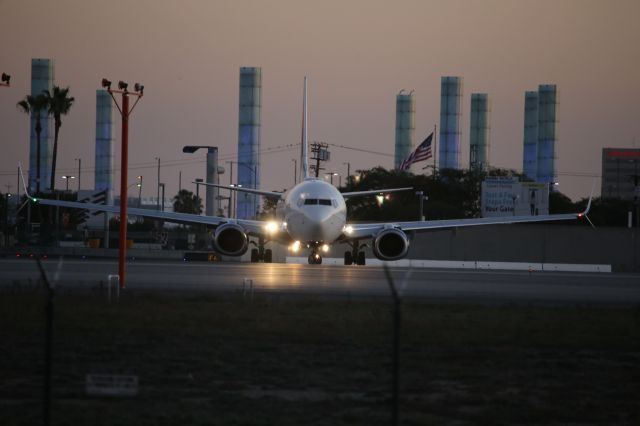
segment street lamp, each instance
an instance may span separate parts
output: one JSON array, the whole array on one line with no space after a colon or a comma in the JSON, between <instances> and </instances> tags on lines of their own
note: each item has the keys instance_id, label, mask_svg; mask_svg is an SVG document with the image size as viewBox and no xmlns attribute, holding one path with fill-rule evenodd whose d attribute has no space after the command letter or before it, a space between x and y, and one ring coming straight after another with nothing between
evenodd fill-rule
<instances>
[{"instance_id":1,"label":"street lamp","mask_svg":"<svg viewBox=\"0 0 640 426\"><path fill-rule=\"evenodd\" d=\"M128 84L122 81L119 82L117 91L111 88L112 82L103 77L101 84L111 96L121 115L122 121L121 154L120 222L119 243L119 282L120 288L125 288L125 268L126 248L127 226L127 197L128 165L128 131L129 117L137 104L143 95L144 86L139 83L135 84L133 93L128 91ZM122 95L122 104L120 107L113 93L118 93ZM129 106L129 95L136 96L136 100L131 109Z\"/></svg>"},{"instance_id":2,"label":"street lamp","mask_svg":"<svg viewBox=\"0 0 640 426\"><path fill-rule=\"evenodd\" d=\"M158 185L160 189L161 187L162 198L161 207L161 211L164 212L165 191L165 183L159 183Z\"/></svg>"},{"instance_id":3,"label":"street lamp","mask_svg":"<svg viewBox=\"0 0 640 426\"><path fill-rule=\"evenodd\" d=\"M203 179L201 178L197 178L195 179L196 187L196 197L198 201L200 200L199 193L199 186L203 181Z\"/></svg>"},{"instance_id":4,"label":"street lamp","mask_svg":"<svg viewBox=\"0 0 640 426\"><path fill-rule=\"evenodd\" d=\"M351 176L350 171L350 162L344 162L341 164L346 165L347 165L347 171L346 184L345 184L348 189L350 185L350 180Z\"/></svg>"},{"instance_id":5,"label":"street lamp","mask_svg":"<svg viewBox=\"0 0 640 426\"><path fill-rule=\"evenodd\" d=\"M424 195L423 191L416 191L415 194L418 199L419 207L419 215L418 220L423 221L425 220L423 203L428 200L428 196Z\"/></svg>"},{"instance_id":6,"label":"street lamp","mask_svg":"<svg viewBox=\"0 0 640 426\"><path fill-rule=\"evenodd\" d=\"M218 148L214 146L198 146L188 145L183 147L183 153L193 153L200 149L207 149L206 174L206 183L219 184ZM219 195L219 188L212 186L206 186L206 197L205 214L208 216L214 216L218 208L217 204Z\"/></svg>"},{"instance_id":7,"label":"street lamp","mask_svg":"<svg viewBox=\"0 0 640 426\"><path fill-rule=\"evenodd\" d=\"M68 193L69 187L69 180L75 178L75 176L67 175L62 176L60 177L66 181L66 190Z\"/></svg>"},{"instance_id":8,"label":"street lamp","mask_svg":"<svg viewBox=\"0 0 640 426\"><path fill-rule=\"evenodd\" d=\"M158 157L154 157L157 161L157 198L156 209L160 211L160 158Z\"/></svg>"},{"instance_id":9,"label":"street lamp","mask_svg":"<svg viewBox=\"0 0 640 426\"><path fill-rule=\"evenodd\" d=\"M10 80L11 76L5 73L2 73L0 85L1 86L9 87L10 85Z\"/></svg>"},{"instance_id":10,"label":"street lamp","mask_svg":"<svg viewBox=\"0 0 640 426\"><path fill-rule=\"evenodd\" d=\"M329 173L325 173L325 177L328 176L330 176L330 182L332 186L333 184L333 176L338 176L340 175L336 172L333 172Z\"/></svg>"},{"instance_id":11,"label":"street lamp","mask_svg":"<svg viewBox=\"0 0 640 426\"><path fill-rule=\"evenodd\" d=\"M77 158L74 160L78 161L78 197L81 187L81 158Z\"/></svg>"},{"instance_id":12,"label":"street lamp","mask_svg":"<svg viewBox=\"0 0 640 426\"><path fill-rule=\"evenodd\" d=\"M141 205L141 198L142 180L143 179L142 175L138 175L140 176L137 176L138 182L137 184L138 188L138 206L140 209Z\"/></svg>"}]
</instances>

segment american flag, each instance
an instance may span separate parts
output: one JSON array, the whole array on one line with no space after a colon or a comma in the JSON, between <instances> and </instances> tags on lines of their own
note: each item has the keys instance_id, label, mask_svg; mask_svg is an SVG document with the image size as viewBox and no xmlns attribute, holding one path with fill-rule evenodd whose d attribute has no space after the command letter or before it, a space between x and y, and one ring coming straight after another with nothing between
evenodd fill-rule
<instances>
[{"instance_id":1,"label":"american flag","mask_svg":"<svg viewBox=\"0 0 640 426\"><path fill-rule=\"evenodd\" d=\"M431 148L433 136L433 132L432 132L400 165L400 170L405 171L409 169L412 164L417 162L424 161L432 157L432 150Z\"/></svg>"}]
</instances>

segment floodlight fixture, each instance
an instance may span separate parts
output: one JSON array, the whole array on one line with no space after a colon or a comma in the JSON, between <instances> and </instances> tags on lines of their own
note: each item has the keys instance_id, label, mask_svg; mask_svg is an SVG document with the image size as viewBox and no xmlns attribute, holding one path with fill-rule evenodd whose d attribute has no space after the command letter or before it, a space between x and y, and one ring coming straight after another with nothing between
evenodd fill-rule
<instances>
[{"instance_id":1,"label":"floodlight fixture","mask_svg":"<svg viewBox=\"0 0 640 426\"><path fill-rule=\"evenodd\" d=\"M200 148L202 147L198 146L193 146L189 145L183 147L183 153L193 153Z\"/></svg>"},{"instance_id":2,"label":"floodlight fixture","mask_svg":"<svg viewBox=\"0 0 640 426\"><path fill-rule=\"evenodd\" d=\"M118 87L120 90L127 91L128 85L129 84L123 81L121 79L118 84Z\"/></svg>"},{"instance_id":3,"label":"floodlight fixture","mask_svg":"<svg viewBox=\"0 0 640 426\"><path fill-rule=\"evenodd\" d=\"M135 91L142 95L144 91L144 85L143 85L139 83L135 83L134 88Z\"/></svg>"},{"instance_id":4,"label":"floodlight fixture","mask_svg":"<svg viewBox=\"0 0 640 426\"><path fill-rule=\"evenodd\" d=\"M105 78L103 78L102 81L102 87L107 89L108 90L112 89L111 88L111 81Z\"/></svg>"}]
</instances>

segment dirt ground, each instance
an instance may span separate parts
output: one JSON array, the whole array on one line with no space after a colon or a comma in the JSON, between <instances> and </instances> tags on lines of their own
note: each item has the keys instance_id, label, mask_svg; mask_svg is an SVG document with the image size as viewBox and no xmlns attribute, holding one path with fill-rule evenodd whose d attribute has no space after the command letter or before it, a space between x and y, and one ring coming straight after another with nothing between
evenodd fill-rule
<instances>
[{"instance_id":1,"label":"dirt ground","mask_svg":"<svg viewBox=\"0 0 640 426\"><path fill-rule=\"evenodd\" d=\"M53 425L212 425L367 425L391 423L393 304L385 300L355 302L260 296L245 301L240 294L221 297L174 293L124 292L119 303L108 303L104 293L59 291L55 297L52 404L51 415ZM640 307L571 307L410 303L402 304L399 413L400 425L548 424L640 425ZM0 425L42 424L45 321L45 291L15 288L0 295ZM139 378L138 394L134 397L88 397L85 387L87 374L124 374Z\"/></svg>"}]
</instances>

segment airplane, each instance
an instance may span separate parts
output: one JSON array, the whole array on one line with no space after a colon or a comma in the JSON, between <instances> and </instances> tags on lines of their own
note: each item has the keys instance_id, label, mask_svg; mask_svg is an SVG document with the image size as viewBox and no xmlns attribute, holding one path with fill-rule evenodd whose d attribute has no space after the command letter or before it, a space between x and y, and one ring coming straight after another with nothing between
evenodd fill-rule
<instances>
[{"instance_id":1,"label":"airplane","mask_svg":"<svg viewBox=\"0 0 640 426\"><path fill-rule=\"evenodd\" d=\"M362 265L366 263L363 240L369 241L375 257L386 262L403 258L408 254L410 242L409 233L436 229L486 225L573 220L586 217L591 205L591 198L584 212L579 213L527 216L496 217L465 219L376 223L349 223L347 217L346 201L352 197L376 195L409 190L413 188L395 188L341 193L335 186L321 179L309 175L307 148L307 80L305 76L304 81L301 155L301 169L302 181L285 192L278 192L209 183L200 184L260 195L277 200L276 215L277 219L273 221L264 221L157 211L130 207L127 214L180 223L206 225L214 228L212 243L218 253L228 256L242 256L248 251L251 236L263 242L276 242L287 244L292 252L298 252L305 248L309 250L308 264L322 264L322 253L329 251L330 246L336 244L347 244L351 246L344 254L344 265ZM37 199L28 194L23 178L26 194L32 201L40 204L107 212L120 213L117 206L44 199ZM272 249L260 250L253 248L251 254L251 262L272 262Z\"/></svg>"}]
</instances>

